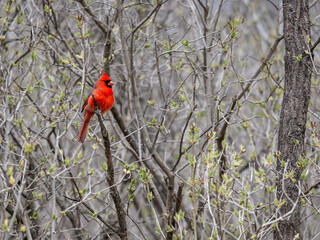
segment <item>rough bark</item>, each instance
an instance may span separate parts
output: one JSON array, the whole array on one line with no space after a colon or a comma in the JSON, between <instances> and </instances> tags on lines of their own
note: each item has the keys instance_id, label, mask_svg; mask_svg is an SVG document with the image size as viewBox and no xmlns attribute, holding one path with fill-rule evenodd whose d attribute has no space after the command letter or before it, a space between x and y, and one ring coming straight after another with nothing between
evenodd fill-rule
<instances>
[{"instance_id":1,"label":"rough bark","mask_svg":"<svg viewBox=\"0 0 320 240\"><path fill-rule=\"evenodd\" d=\"M300 206L298 185L302 169L297 166L299 156L303 155L304 147L304 141L310 92L311 74L311 60L310 55L305 51L310 51L310 37L309 6L309 0L283 0L284 35L285 43L285 84L283 100L281 109L278 142L279 157L277 164L277 198L279 202L284 200L286 202L280 209L278 216L280 220L274 232L274 239L296 239L299 235L301 240L300 227ZM293 177L287 177L289 172L294 172Z\"/></svg>"}]
</instances>

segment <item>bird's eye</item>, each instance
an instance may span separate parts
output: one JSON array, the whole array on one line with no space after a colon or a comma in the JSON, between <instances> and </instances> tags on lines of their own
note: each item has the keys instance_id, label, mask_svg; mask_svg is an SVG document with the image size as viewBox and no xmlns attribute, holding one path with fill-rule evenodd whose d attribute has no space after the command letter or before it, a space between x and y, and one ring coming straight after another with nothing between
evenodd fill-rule
<instances>
[{"instance_id":1,"label":"bird's eye","mask_svg":"<svg viewBox=\"0 0 320 240\"><path fill-rule=\"evenodd\" d=\"M104 81L107 87L112 88L112 87L113 86L109 85L111 81L112 80L106 80Z\"/></svg>"}]
</instances>

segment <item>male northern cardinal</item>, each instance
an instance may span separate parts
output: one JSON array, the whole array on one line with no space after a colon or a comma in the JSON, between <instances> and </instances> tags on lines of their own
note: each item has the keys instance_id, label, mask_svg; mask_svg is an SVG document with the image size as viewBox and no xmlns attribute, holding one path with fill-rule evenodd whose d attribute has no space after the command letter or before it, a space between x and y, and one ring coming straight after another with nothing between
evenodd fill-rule
<instances>
[{"instance_id":1,"label":"male northern cardinal","mask_svg":"<svg viewBox=\"0 0 320 240\"><path fill-rule=\"evenodd\" d=\"M112 87L113 83L108 75L102 70L102 76L95 84L93 88L90 92L82 107L82 111L85 110L84 120L81 127L78 137L78 142L84 142L89 124L90 120L94 115L97 105L102 114L106 112L111 109L114 103L114 99Z\"/></svg>"}]
</instances>

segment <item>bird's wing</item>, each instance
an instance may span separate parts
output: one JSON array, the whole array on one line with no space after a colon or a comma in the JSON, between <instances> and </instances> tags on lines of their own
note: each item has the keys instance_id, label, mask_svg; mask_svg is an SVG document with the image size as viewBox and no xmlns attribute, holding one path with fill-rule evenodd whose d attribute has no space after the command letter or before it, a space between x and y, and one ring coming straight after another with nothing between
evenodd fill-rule
<instances>
[{"instance_id":1,"label":"bird's wing","mask_svg":"<svg viewBox=\"0 0 320 240\"><path fill-rule=\"evenodd\" d=\"M88 103L90 97L96 88L97 88L96 83L90 92L88 96L83 104L81 112L83 112Z\"/></svg>"}]
</instances>

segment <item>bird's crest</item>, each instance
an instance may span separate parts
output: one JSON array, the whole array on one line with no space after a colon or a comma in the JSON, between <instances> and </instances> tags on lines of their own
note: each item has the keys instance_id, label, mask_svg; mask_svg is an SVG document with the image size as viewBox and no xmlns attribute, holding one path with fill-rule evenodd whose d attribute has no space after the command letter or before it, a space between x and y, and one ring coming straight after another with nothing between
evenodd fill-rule
<instances>
[{"instance_id":1,"label":"bird's crest","mask_svg":"<svg viewBox=\"0 0 320 240\"><path fill-rule=\"evenodd\" d=\"M103 71L102 72L102 80L111 80L109 76Z\"/></svg>"}]
</instances>

